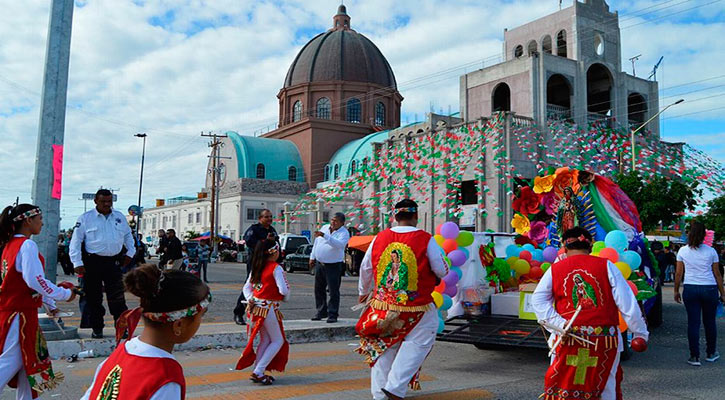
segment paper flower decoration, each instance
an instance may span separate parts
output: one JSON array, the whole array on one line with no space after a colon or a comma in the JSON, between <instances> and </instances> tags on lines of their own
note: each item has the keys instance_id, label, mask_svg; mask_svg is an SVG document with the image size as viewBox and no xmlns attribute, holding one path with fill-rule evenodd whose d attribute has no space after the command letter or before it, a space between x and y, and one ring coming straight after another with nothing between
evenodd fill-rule
<instances>
[{"instance_id":1,"label":"paper flower decoration","mask_svg":"<svg viewBox=\"0 0 725 400\"><path fill-rule=\"evenodd\" d=\"M525 215L533 214L537 214L539 210L540 200L538 195L528 186L524 186L521 190L520 196L513 201L513 209L518 212Z\"/></svg>"},{"instance_id":2,"label":"paper flower decoration","mask_svg":"<svg viewBox=\"0 0 725 400\"><path fill-rule=\"evenodd\" d=\"M554 192L549 192L541 195L541 203L544 208L545 212L549 215L553 215L556 211L557 207L557 200Z\"/></svg>"},{"instance_id":3,"label":"paper flower decoration","mask_svg":"<svg viewBox=\"0 0 725 400\"><path fill-rule=\"evenodd\" d=\"M532 240L539 243L543 242L547 237L549 233L548 229L543 221L535 221L530 224L530 229L528 233L528 237Z\"/></svg>"},{"instance_id":4,"label":"paper flower decoration","mask_svg":"<svg viewBox=\"0 0 725 400\"><path fill-rule=\"evenodd\" d=\"M567 167L563 167L556 170L556 177L554 181L553 187L555 192L558 197L563 197L563 188L570 187L575 194L579 192L578 174L578 170L571 170Z\"/></svg>"},{"instance_id":5,"label":"paper flower decoration","mask_svg":"<svg viewBox=\"0 0 725 400\"><path fill-rule=\"evenodd\" d=\"M549 175L542 177L538 176L534 178L534 192L538 194L550 192L553 188L554 182L557 176L556 174L551 174L553 175Z\"/></svg>"},{"instance_id":6,"label":"paper flower decoration","mask_svg":"<svg viewBox=\"0 0 725 400\"><path fill-rule=\"evenodd\" d=\"M511 222L511 226L515 229L516 233L521 235L525 235L529 232L530 228L530 222L527 216L518 213L514 215L514 216Z\"/></svg>"}]
</instances>

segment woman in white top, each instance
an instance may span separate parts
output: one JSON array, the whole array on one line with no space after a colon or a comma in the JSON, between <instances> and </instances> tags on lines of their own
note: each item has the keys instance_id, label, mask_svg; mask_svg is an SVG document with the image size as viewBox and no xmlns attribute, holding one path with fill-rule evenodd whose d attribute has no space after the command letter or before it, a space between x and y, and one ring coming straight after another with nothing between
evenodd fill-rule
<instances>
[{"instance_id":1,"label":"woman in white top","mask_svg":"<svg viewBox=\"0 0 725 400\"><path fill-rule=\"evenodd\" d=\"M717 331L715 318L718 301L725 301L725 290L723 286L723 279L719 269L717 253L713 248L703 243L706 234L704 225L698 222L693 222L688 237L688 244L678 251L677 256L674 291L674 298L677 303L684 302L688 317L688 339L690 351L689 365L700 366L699 332L701 316L705 331L707 346L707 352L706 361L715 362L720 356L716 348ZM684 283L684 289L681 296L679 290L681 283Z\"/></svg>"}]
</instances>

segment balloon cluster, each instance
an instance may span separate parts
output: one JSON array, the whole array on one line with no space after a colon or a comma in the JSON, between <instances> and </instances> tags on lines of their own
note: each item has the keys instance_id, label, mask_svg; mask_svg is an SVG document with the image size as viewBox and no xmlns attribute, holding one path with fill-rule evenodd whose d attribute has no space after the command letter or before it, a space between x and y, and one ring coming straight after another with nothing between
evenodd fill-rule
<instances>
[{"instance_id":1,"label":"balloon cluster","mask_svg":"<svg viewBox=\"0 0 725 400\"><path fill-rule=\"evenodd\" d=\"M527 282L535 282L539 280L557 257L558 251L555 247L535 248L533 244L528 243L521 246L514 244L507 246L506 251L506 260L512 271L511 275L520 281Z\"/></svg>"},{"instance_id":2,"label":"balloon cluster","mask_svg":"<svg viewBox=\"0 0 725 400\"><path fill-rule=\"evenodd\" d=\"M629 241L625 233L620 230L613 230L606 234L604 242L598 241L593 244L592 251L592 255L598 256L607 259L616 265L626 280L629 278L633 271L639 268L642 262L642 258L636 251L628 250Z\"/></svg>"},{"instance_id":3,"label":"balloon cluster","mask_svg":"<svg viewBox=\"0 0 725 400\"><path fill-rule=\"evenodd\" d=\"M474 237L472 233L467 231L461 231L456 223L451 222L447 222L438 226L434 238L441 247L450 266L449 272L434 289L432 296L435 304L438 309L439 319L438 333L442 332L444 328L444 320L442 311L446 311L452 306L453 302L452 298L456 296L457 292L457 283L462 277L462 272L460 268L468 259L470 255L466 248L474 243Z\"/></svg>"},{"instance_id":4,"label":"balloon cluster","mask_svg":"<svg viewBox=\"0 0 725 400\"><path fill-rule=\"evenodd\" d=\"M712 247L715 237L715 232L712 230L706 230L706 234L703 243L707 245Z\"/></svg>"}]
</instances>

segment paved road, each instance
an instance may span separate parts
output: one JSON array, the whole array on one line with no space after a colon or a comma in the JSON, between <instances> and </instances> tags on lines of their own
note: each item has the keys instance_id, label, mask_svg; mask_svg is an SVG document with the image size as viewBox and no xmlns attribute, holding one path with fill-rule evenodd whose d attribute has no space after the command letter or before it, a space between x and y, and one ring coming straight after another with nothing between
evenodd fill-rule
<instances>
[{"instance_id":1,"label":"paved road","mask_svg":"<svg viewBox=\"0 0 725 400\"><path fill-rule=\"evenodd\" d=\"M205 322L233 322L232 312L242 287L242 280L245 275L245 265L240 263L217 263L209 265L208 277L213 295L213 301L208 312L205 316ZM288 279L291 286L291 299L282 305L282 311L287 319L309 319L315 314L314 287L314 276L302 271L288 274ZM345 276L341 288L341 297L340 316L344 318L355 318L358 314L350 309L357 301L357 277ZM65 319L65 323L71 326L79 326L80 318L75 303L71 306L65 308L76 311L76 315ZM128 307L136 307L139 299L129 293L125 293ZM106 316L107 326L111 326L112 317L108 313ZM62 274L58 277L58 281L73 279Z\"/></svg>"}]
</instances>

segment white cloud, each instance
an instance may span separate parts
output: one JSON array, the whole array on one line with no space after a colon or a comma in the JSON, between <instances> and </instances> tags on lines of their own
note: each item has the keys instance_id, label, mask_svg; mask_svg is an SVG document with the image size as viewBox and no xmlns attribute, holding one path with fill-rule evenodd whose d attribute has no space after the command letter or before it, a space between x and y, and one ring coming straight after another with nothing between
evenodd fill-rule
<instances>
[{"instance_id":1,"label":"white cloud","mask_svg":"<svg viewBox=\"0 0 725 400\"><path fill-rule=\"evenodd\" d=\"M315 34L329 28L339 1L166 0L154 1L91 0L78 2L74 14L65 145L63 226L69 226L83 208L79 193L93 191L101 185L120 189L120 210L136 201L141 141L131 136L141 130L148 133L143 203L150 206L154 198L193 193L203 186L208 148L199 131L236 129L246 134L276 124L278 116L277 94L290 63L303 44ZM433 103L434 110L458 109L458 78L463 72L481 67L480 60L500 56L504 28L512 28L558 9L556 2L493 0L416 1L361 0L346 2L353 27L375 42L389 60L404 98L403 111L411 120L416 113L420 119ZM5 3L0 18L0 132L0 168L3 186L0 190L0 203L11 203L17 195L28 202L34 167L41 86L49 10L48 0ZM678 2L610 1L610 9L622 11L623 68L630 70L626 58L643 53L637 69L646 72L662 54L666 58L658 76L664 89L722 73L721 66L725 64L725 26L723 9L716 4L675 15L668 14L693 6L686 4L663 9ZM677 115L720 106L722 98L716 97L678 105ZM722 122L722 110L687 116L713 126L713 134L721 131L715 124ZM664 91L668 96L725 83L725 79ZM725 92L714 88L689 95L688 101ZM723 161L722 147L713 153ZM626 14L644 9L633 17Z\"/></svg>"}]
</instances>

